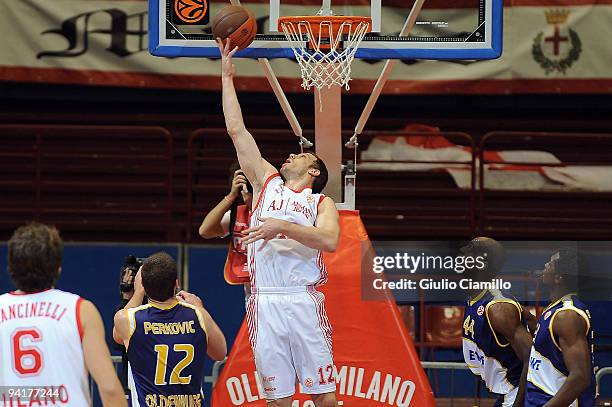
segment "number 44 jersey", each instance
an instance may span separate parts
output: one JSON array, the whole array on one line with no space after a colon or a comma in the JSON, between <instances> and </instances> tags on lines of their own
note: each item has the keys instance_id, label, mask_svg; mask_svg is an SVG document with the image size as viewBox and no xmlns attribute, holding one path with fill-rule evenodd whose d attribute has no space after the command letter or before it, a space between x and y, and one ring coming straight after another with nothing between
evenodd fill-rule
<instances>
[{"instance_id":1,"label":"number 44 jersey","mask_svg":"<svg viewBox=\"0 0 612 407\"><path fill-rule=\"evenodd\" d=\"M26 294L8 293L0 296L0 387L0 405L14 406L29 405L86 406L91 405L89 394L88 377L84 361L81 341L83 332L79 312L79 305L82 300L79 296L55 289Z\"/></svg>"},{"instance_id":2,"label":"number 44 jersey","mask_svg":"<svg viewBox=\"0 0 612 407\"><path fill-rule=\"evenodd\" d=\"M493 304L502 302L514 305L523 323L521 306L516 300L507 297L497 290L485 290L469 302L465 310L463 328L463 350L465 362L474 374L482 377L489 391L497 394L504 395L509 393L519 386L523 364L514 352L508 341L493 330L489 318L490 308Z\"/></svg>"}]
</instances>

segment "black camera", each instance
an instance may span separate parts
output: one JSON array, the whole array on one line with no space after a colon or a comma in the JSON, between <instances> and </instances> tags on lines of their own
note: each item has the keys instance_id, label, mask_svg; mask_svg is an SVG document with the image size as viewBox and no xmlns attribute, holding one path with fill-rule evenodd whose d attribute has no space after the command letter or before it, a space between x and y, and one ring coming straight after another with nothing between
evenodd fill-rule
<instances>
[{"instance_id":1,"label":"black camera","mask_svg":"<svg viewBox=\"0 0 612 407\"><path fill-rule=\"evenodd\" d=\"M252 194L253 192L253 187L247 178L246 187L247 191ZM233 177L233 171L232 173L232 177L230 180L230 186L232 185ZM246 179L246 176L242 170L240 170L240 172Z\"/></svg>"},{"instance_id":2,"label":"black camera","mask_svg":"<svg viewBox=\"0 0 612 407\"><path fill-rule=\"evenodd\" d=\"M139 258L133 255L128 255L125 259L124 263L121 269L120 290L124 293L129 292L134 290L134 279L138 271L143 264L144 258ZM129 284L124 281L127 273L130 273Z\"/></svg>"}]
</instances>

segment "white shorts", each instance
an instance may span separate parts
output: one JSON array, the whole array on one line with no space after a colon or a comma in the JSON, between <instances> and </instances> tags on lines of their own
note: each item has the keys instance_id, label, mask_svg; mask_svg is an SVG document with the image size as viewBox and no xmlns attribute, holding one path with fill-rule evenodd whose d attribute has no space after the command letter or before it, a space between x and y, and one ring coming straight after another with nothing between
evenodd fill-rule
<instances>
[{"instance_id":1,"label":"white shorts","mask_svg":"<svg viewBox=\"0 0 612 407\"><path fill-rule=\"evenodd\" d=\"M256 367L268 401L292 396L295 392L296 382L301 383L305 394L321 394L335 391L336 385L333 373L332 339L332 330L324 308L324 295L311 287L283 287L279 288L254 288L247 304L247 315L251 344L255 358Z\"/></svg>"}]
</instances>

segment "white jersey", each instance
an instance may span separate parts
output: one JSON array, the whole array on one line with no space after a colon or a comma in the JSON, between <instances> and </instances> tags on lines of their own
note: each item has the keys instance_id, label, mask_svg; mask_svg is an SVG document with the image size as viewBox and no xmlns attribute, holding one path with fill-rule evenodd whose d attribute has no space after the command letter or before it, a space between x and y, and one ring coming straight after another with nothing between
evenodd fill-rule
<instances>
[{"instance_id":1,"label":"white jersey","mask_svg":"<svg viewBox=\"0 0 612 407\"><path fill-rule=\"evenodd\" d=\"M0 387L0 400L9 406L34 405L49 405L83 407L91 405L88 383L88 375L85 365L81 343L82 331L78 308L81 298L77 295L55 289L40 292L20 295L10 292L0 296ZM18 395L24 404L17 402ZM9 399L13 395L14 405Z\"/></svg>"},{"instance_id":2,"label":"white jersey","mask_svg":"<svg viewBox=\"0 0 612 407\"><path fill-rule=\"evenodd\" d=\"M324 284L328 278L323 261L321 251L310 248L285 236L280 235L266 242L261 240L249 245L247 253L248 257L248 265L252 288L265 287L279 287L318 286ZM250 227L254 227L263 223L258 219L267 217L280 219L303 226L314 227L318 213L318 206L325 196L321 194L313 194L311 188L306 188L300 191L294 191L287 187L279 174L275 172L266 181L251 215Z\"/></svg>"}]
</instances>

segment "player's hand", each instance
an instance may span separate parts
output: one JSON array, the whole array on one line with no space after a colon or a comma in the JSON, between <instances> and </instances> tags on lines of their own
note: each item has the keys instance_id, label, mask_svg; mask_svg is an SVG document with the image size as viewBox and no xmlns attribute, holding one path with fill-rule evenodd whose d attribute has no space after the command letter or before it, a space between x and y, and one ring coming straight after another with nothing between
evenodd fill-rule
<instances>
[{"instance_id":1,"label":"player's hand","mask_svg":"<svg viewBox=\"0 0 612 407\"><path fill-rule=\"evenodd\" d=\"M202 300L196 295L182 290L180 292L176 294L176 298L180 301L185 302L194 306L198 307L203 308L203 304Z\"/></svg>"},{"instance_id":2,"label":"player's hand","mask_svg":"<svg viewBox=\"0 0 612 407\"><path fill-rule=\"evenodd\" d=\"M231 189L227 197L233 200L237 198L242 191L246 189L246 186L248 182L241 169L235 171Z\"/></svg>"},{"instance_id":3,"label":"player's hand","mask_svg":"<svg viewBox=\"0 0 612 407\"><path fill-rule=\"evenodd\" d=\"M248 229L242 232L247 236L241 240L243 244L247 245L262 239L266 241L274 238L285 230L288 222L280 219L272 218L262 218L258 217L258 220L264 223Z\"/></svg>"},{"instance_id":4,"label":"player's hand","mask_svg":"<svg viewBox=\"0 0 612 407\"><path fill-rule=\"evenodd\" d=\"M533 334L535 332L537 325L537 320L536 316L531 313L528 309L524 308L523 308L522 312L522 316L525 321L526 321L529 332Z\"/></svg>"},{"instance_id":5,"label":"player's hand","mask_svg":"<svg viewBox=\"0 0 612 407\"><path fill-rule=\"evenodd\" d=\"M221 54L222 60L222 76L225 77L232 78L235 73L235 67L232 61L233 55L238 51L238 47L236 45L232 50L231 45L231 41L227 40L224 45L220 37L216 39Z\"/></svg>"},{"instance_id":6,"label":"player's hand","mask_svg":"<svg viewBox=\"0 0 612 407\"><path fill-rule=\"evenodd\" d=\"M141 274L142 270L142 266L138 271L134 279L134 293L143 294L144 296L145 292L142 282L142 276Z\"/></svg>"}]
</instances>

